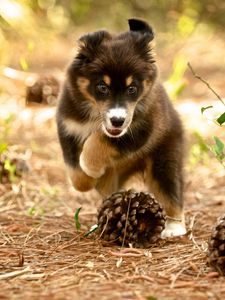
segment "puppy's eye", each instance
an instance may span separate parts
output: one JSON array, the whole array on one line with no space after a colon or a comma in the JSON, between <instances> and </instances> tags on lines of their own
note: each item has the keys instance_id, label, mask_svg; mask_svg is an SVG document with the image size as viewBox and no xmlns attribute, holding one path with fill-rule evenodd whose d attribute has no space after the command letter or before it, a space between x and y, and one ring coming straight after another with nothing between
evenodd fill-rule
<instances>
[{"instance_id":1,"label":"puppy's eye","mask_svg":"<svg viewBox=\"0 0 225 300\"><path fill-rule=\"evenodd\" d=\"M136 95L137 93L137 87L135 86L129 86L127 89L127 94L130 95Z\"/></svg>"},{"instance_id":2,"label":"puppy's eye","mask_svg":"<svg viewBox=\"0 0 225 300\"><path fill-rule=\"evenodd\" d=\"M101 83L97 85L96 88L97 92L104 96L107 96L109 93L109 89L105 84Z\"/></svg>"}]
</instances>

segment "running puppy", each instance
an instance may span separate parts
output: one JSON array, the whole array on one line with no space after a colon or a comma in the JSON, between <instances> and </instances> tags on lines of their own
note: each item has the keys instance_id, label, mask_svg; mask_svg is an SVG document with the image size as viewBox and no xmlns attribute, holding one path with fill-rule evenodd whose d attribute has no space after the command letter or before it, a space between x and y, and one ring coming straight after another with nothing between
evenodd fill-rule
<instances>
[{"instance_id":1,"label":"running puppy","mask_svg":"<svg viewBox=\"0 0 225 300\"><path fill-rule=\"evenodd\" d=\"M126 185L130 178L137 175L141 175L148 191L153 193L158 201L162 203L168 216L166 227L162 234L163 237L182 235L186 233L183 212L183 176L182 172L183 150L183 132L181 122L157 76L157 68L152 51L152 42L154 35L152 28L144 21L136 19L129 19L130 31L114 36L106 31L98 31L81 37L79 41L79 51L67 70L67 77L60 98L57 115L58 134L64 157L73 185L77 190L86 191L95 188L104 196L109 195Z\"/></svg>"}]
</instances>

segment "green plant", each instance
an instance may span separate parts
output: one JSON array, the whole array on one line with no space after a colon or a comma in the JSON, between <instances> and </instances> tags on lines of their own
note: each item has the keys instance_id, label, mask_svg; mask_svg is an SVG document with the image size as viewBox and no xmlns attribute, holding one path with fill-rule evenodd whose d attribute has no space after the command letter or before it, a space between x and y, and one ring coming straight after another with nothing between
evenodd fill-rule
<instances>
[{"instance_id":1,"label":"green plant","mask_svg":"<svg viewBox=\"0 0 225 300\"><path fill-rule=\"evenodd\" d=\"M172 72L170 75L168 79L165 83L165 86L169 95L172 98L170 99L176 100L177 98L182 92L185 88L187 84L185 80L184 79L184 71L185 73L187 67L187 63L185 58L183 55L179 55L174 59L173 64Z\"/></svg>"},{"instance_id":2,"label":"green plant","mask_svg":"<svg viewBox=\"0 0 225 300\"><path fill-rule=\"evenodd\" d=\"M190 63L188 63L188 66L192 73L194 77L198 79L205 84L208 88L217 98L220 102L221 105L219 111L215 111L211 116L211 121L212 121L217 125L223 128L225 124L225 103L218 93L214 90L208 82L196 73ZM209 148L214 155L223 166L225 167L225 156L224 143L219 137L215 136L213 137L214 143L211 147L210 145ZM203 107L201 109L201 113L203 114L214 108L214 105L209 105L211 106Z\"/></svg>"},{"instance_id":3,"label":"green plant","mask_svg":"<svg viewBox=\"0 0 225 300\"><path fill-rule=\"evenodd\" d=\"M4 118L0 119L0 182L4 184L4 181L8 182L14 182L16 179L18 174L17 173L17 167L15 161L10 158L8 153L9 149L8 137L10 133L12 126L13 120L14 122L15 117L13 114L9 114Z\"/></svg>"},{"instance_id":4,"label":"green plant","mask_svg":"<svg viewBox=\"0 0 225 300\"><path fill-rule=\"evenodd\" d=\"M220 163L225 167L225 163L224 158L225 160L224 144L218 137L214 136L213 138L214 138L215 143L212 147L211 150L214 154Z\"/></svg>"},{"instance_id":5,"label":"green plant","mask_svg":"<svg viewBox=\"0 0 225 300\"><path fill-rule=\"evenodd\" d=\"M75 226L77 230L79 230L81 226L80 222L79 221L79 214L82 208L83 207L79 207L76 211L74 215Z\"/></svg>"},{"instance_id":6,"label":"green plant","mask_svg":"<svg viewBox=\"0 0 225 300\"><path fill-rule=\"evenodd\" d=\"M190 167L195 167L197 163L202 162L205 164L207 164L209 160L209 152L210 150L206 142L200 133L196 131L196 132L193 133L193 140L192 145L189 152L189 161Z\"/></svg>"},{"instance_id":7,"label":"green plant","mask_svg":"<svg viewBox=\"0 0 225 300\"><path fill-rule=\"evenodd\" d=\"M10 182L14 182L16 178L16 166L11 160L7 158L6 160L5 158L4 164L4 168L7 172L8 171L9 180Z\"/></svg>"},{"instance_id":8,"label":"green plant","mask_svg":"<svg viewBox=\"0 0 225 300\"><path fill-rule=\"evenodd\" d=\"M79 214L82 208L83 207L80 207L75 211L74 218L76 230L80 230L81 226L81 224L79 220ZM86 237L93 233L93 232L97 230L98 226L97 224L94 224L87 233L84 234L84 237Z\"/></svg>"}]
</instances>

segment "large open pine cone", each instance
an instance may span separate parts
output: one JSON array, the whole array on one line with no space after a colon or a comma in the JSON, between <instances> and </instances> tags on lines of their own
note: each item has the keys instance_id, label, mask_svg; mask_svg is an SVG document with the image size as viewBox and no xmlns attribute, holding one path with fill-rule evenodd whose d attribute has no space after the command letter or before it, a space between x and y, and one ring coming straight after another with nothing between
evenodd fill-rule
<instances>
[{"instance_id":1,"label":"large open pine cone","mask_svg":"<svg viewBox=\"0 0 225 300\"><path fill-rule=\"evenodd\" d=\"M214 267L221 275L225 275L225 215L223 215L219 220L217 224L213 230L213 232L209 242L209 261L210 265Z\"/></svg>"},{"instance_id":2,"label":"large open pine cone","mask_svg":"<svg viewBox=\"0 0 225 300\"><path fill-rule=\"evenodd\" d=\"M131 244L135 246L145 247L152 243L156 242L159 238L161 233L165 226L165 214L160 204L147 193L141 192L135 192L131 190L113 193L110 197L105 199L99 211L98 218L99 231L101 238L102 238L108 241L114 241L120 244L125 245Z\"/></svg>"}]
</instances>

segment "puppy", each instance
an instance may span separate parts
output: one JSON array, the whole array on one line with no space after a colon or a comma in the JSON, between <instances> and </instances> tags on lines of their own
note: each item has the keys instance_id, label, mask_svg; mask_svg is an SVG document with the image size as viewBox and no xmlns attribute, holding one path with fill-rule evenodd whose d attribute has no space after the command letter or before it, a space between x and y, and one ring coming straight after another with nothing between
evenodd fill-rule
<instances>
[{"instance_id":1,"label":"puppy","mask_svg":"<svg viewBox=\"0 0 225 300\"><path fill-rule=\"evenodd\" d=\"M183 174L182 170L183 158L183 132L181 122L157 76L157 68L152 50L152 42L154 35L152 28L144 21L136 19L129 19L130 31L114 36L106 31L99 31L82 36L79 41L79 51L67 70L67 76L60 96L57 115L58 134L64 157L72 183L78 191L87 191L95 187L104 197L126 186L131 177L141 175L147 190L155 195L156 199L163 205L168 217L165 229L162 233L162 237L178 236L186 233L184 222L183 207Z\"/></svg>"}]
</instances>

